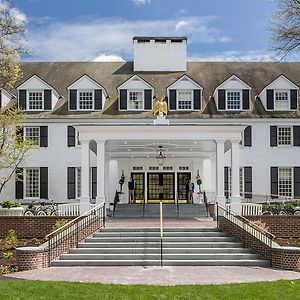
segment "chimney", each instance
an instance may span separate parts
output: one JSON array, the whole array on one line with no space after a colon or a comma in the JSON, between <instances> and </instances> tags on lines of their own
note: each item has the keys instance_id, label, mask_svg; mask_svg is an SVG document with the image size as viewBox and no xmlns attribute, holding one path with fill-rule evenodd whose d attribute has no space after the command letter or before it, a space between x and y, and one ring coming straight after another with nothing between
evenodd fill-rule
<instances>
[{"instance_id":1,"label":"chimney","mask_svg":"<svg viewBox=\"0 0 300 300\"><path fill-rule=\"evenodd\" d=\"M187 37L133 37L134 57L134 71L178 71L186 71L186 55Z\"/></svg>"}]
</instances>

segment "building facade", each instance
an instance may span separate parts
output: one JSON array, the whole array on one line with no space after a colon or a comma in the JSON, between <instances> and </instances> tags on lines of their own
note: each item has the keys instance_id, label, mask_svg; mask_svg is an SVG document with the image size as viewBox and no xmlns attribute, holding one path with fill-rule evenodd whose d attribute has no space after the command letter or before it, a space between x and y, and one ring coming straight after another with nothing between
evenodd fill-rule
<instances>
[{"instance_id":1,"label":"building facade","mask_svg":"<svg viewBox=\"0 0 300 300\"><path fill-rule=\"evenodd\" d=\"M18 171L23 177L22 181L10 180L0 196L0 200L12 198L28 201L35 199L50 198L60 203L81 202L112 202L116 191L120 189L119 180L123 172L125 179L123 190L125 203L128 196L127 181L133 176L135 183L135 201L153 203L162 200L169 203L178 201L182 203L186 202L186 184L189 178L196 184L194 201L197 201L198 189L196 182L197 174L202 178L201 190L205 192L209 201L225 202L226 198L239 208L240 201L263 201L266 195L279 195L295 198L300 197L300 138L299 105L300 63L267 62L186 62L187 39L183 37L134 37L133 42L135 62L22 62L23 77L16 85L13 95L1 89L1 110L16 104L25 111L26 117L21 132L24 138L35 141L36 147L30 151ZM153 115L154 100L165 98L168 104L167 124L155 123L157 117ZM166 158L158 163L157 157L161 150Z\"/></svg>"}]
</instances>

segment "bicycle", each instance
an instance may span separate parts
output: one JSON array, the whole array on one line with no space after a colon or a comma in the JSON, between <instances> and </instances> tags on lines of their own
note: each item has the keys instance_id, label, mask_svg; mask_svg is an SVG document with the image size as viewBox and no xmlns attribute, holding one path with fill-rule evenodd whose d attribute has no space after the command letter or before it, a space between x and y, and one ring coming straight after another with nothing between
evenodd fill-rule
<instances>
[{"instance_id":1,"label":"bicycle","mask_svg":"<svg viewBox=\"0 0 300 300\"><path fill-rule=\"evenodd\" d=\"M33 201L27 208L25 211L24 215L27 216L49 216L58 215L58 208L57 206L52 199L42 199L44 200L51 201L51 203L50 205L46 205L45 201L37 200ZM36 207L36 203L40 204L38 205L40 206Z\"/></svg>"}]
</instances>

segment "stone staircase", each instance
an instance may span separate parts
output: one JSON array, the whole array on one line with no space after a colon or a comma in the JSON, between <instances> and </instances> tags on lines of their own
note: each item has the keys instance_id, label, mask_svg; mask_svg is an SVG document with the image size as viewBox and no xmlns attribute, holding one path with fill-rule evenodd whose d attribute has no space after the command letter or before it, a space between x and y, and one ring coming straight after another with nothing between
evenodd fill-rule
<instances>
[{"instance_id":1,"label":"stone staircase","mask_svg":"<svg viewBox=\"0 0 300 300\"><path fill-rule=\"evenodd\" d=\"M142 218L140 217L149 218L159 218L160 214L160 204L145 204L144 214L143 211L143 204L117 204L114 216L114 218L120 219L124 218L128 219L129 218ZM179 204L179 211L176 204L163 204L163 214L164 218L202 218L207 217L207 212L204 204Z\"/></svg>"},{"instance_id":2,"label":"stone staircase","mask_svg":"<svg viewBox=\"0 0 300 300\"><path fill-rule=\"evenodd\" d=\"M61 255L58 259L51 262L51 266L156 266L160 266L160 233L158 228L107 228L95 233L80 244L78 248L70 250L68 254ZM216 228L164 228L163 251L163 266L170 266L269 266L269 262L263 259L260 255L255 253L251 250L243 247L243 245L234 238Z\"/></svg>"}]
</instances>

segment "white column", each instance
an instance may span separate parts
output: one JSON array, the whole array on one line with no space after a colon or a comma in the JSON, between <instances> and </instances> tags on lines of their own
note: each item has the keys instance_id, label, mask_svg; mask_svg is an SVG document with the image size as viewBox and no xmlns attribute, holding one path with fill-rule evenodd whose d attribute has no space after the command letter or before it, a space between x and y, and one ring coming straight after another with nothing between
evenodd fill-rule
<instances>
[{"instance_id":1,"label":"white column","mask_svg":"<svg viewBox=\"0 0 300 300\"><path fill-rule=\"evenodd\" d=\"M90 198L89 192L90 180L90 153L89 140L81 140L81 186L80 209L80 213L83 213L89 210Z\"/></svg>"},{"instance_id":2,"label":"white column","mask_svg":"<svg viewBox=\"0 0 300 300\"><path fill-rule=\"evenodd\" d=\"M115 195L116 190L119 190L119 171L118 160L115 159L111 159L109 162L109 194L110 202L113 202Z\"/></svg>"},{"instance_id":3,"label":"white column","mask_svg":"<svg viewBox=\"0 0 300 300\"><path fill-rule=\"evenodd\" d=\"M97 205L102 203L105 202L105 153L105 140L97 140L97 188L97 192L96 203Z\"/></svg>"},{"instance_id":4,"label":"white column","mask_svg":"<svg viewBox=\"0 0 300 300\"><path fill-rule=\"evenodd\" d=\"M240 214L241 212L241 205L240 188L239 171L240 167L239 150L239 140L231 140L232 147L231 152L231 210L235 213Z\"/></svg>"},{"instance_id":5,"label":"white column","mask_svg":"<svg viewBox=\"0 0 300 300\"><path fill-rule=\"evenodd\" d=\"M215 140L216 144L216 200L221 206L225 207L226 200L224 194L224 146L225 140L223 139L217 139L219 140Z\"/></svg>"}]
</instances>

